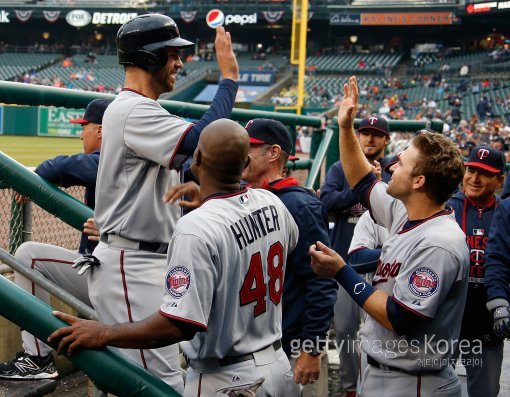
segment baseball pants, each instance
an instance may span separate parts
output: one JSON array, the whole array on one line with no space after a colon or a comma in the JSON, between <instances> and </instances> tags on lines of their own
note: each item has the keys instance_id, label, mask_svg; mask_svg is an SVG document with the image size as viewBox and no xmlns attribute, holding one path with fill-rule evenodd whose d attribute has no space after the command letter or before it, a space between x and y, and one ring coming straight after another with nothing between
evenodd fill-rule
<instances>
[{"instance_id":1,"label":"baseball pants","mask_svg":"<svg viewBox=\"0 0 510 397\"><path fill-rule=\"evenodd\" d=\"M400 397L461 397L461 384L453 368L449 366L440 371L431 373L413 374L390 370L384 370L370 365L366 365L362 379L360 397L379 397L383 396Z\"/></svg>"},{"instance_id":2,"label":"baseball pants","mask_svg":"<svg viewBox=\"0 0 510 397\"><path fill-rule=\"evenodd\" d=\"M496 346L483 345L480 354L475 354L469 348L469 352L462 354L460 358L466 370L467 380L467 388L469 397L498 397L500 386L500 380L502 365L504 344L502 343Z\"/></svg>"},{"instance_id":3,"label":"baseball pants","mask_svg":"<svg viewBox=\"0 0 510 397\"><path fill-rule=\"evenodd\" d=\"M27 242L20 245L15 254L15 258L23 265L36 271L68 292L86 304L91 306L88 295L87 286L87 277L78 275L76 270L71 267L73 261L81 256L78 252L72 251L56 246L34 242ZM22 335L23 347L26 353L35 356L47 356L53 349L26 331L22 331ZM19 286L39 299L49 304L50 302L50 294L22 275L15 271L15 283Z\"/></svg>"},{"instance_id":4,"label":"baseball pants","mask_svg":"<svg viewBox=\"0 0 510 397\"><path fill-rule=\"evenodd\" d=\"M222 367L215 365L200 365L200 361L197 368L188 367L184 397L204 397L225 396L225 390L232 388L241 388L254 382L263 377L264 381L256 393L256 397L299 397L300 389L298 385L294 383L291 365L282 348L276 351L271 347L262 351L253 353L254 359Z\"/></svg>"},{"instance_id":5,"label":"baseball pants","mask_svg":"<svg viewBox=\"0 0 510 397\"><path fill-rule=\"evenodd\" d=\"M166 254L143 251L122 249L100 242L94 251L94 255L100 260L102 266L96 267L89 273L88 283L90 299L101 321L108 324L135 322L142 320L158 311L163 300L165 274L167 265ZM141 349L119 349L120 353L127 356L174 388L178 392L182 394L184 390L183 376L180 367L178 345L174 344L162 348L145 350Z\"/></svg>"},{"instance_id":6,"label":"baseball pants","mask_svg":"<svg viewBox=\"0 0 510 397\"><path fill-rule=\"evenodd\" d=\"M359 353L356 340L360 324L361 313L362 311L358 305L341 286L338 290L338 297L334 309L334 325L340 362L339 373L339 382L343 391L356 391L359 372Z\"/></svg>"}]
</instances>

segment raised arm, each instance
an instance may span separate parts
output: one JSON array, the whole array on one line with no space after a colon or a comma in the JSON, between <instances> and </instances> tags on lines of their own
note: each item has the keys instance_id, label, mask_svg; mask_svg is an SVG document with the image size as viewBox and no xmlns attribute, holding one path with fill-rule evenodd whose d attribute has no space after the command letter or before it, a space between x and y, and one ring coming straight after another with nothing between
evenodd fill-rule
<instances>
[{"instance_id":1,"label":"raised arm","mask_svg":"<svg viewBox=\"0 0 510 397\"><path fill-rule=\"evenodd\" d=\"M372 171L372 167L366 158L360 146L355 134L354 127L354 120L358 104L358 90L356 77L352 76L349 80L348 84L344 84L344 96L339 108L338 117L338 121L340 133L340 157L345 176L350 186L353 187L364 177Z\"/></svg>"}]
</instances>

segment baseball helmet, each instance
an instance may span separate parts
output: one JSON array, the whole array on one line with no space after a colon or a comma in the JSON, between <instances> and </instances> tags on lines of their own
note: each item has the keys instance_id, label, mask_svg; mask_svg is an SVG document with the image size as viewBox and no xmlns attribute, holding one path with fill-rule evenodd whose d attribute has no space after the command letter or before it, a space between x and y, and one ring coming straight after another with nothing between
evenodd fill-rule
<instances>
[{"instance_id":1,"label":"baseball helmet","mask_svg":"<svg viewBox=\"0 0 510 397\"><path fill-rule=\"evenodd\" d=\"M159 14L144 14L136 17L123 24L118 31L116 40L119 64L128 65L134 65L150 72L154 72L160 70L168 62L168 58L165 47L173 47L186 48L194 45L194 43L181 38L179 32L177 25L173 19L167 16Z\"/></svg>"}]
</instances>

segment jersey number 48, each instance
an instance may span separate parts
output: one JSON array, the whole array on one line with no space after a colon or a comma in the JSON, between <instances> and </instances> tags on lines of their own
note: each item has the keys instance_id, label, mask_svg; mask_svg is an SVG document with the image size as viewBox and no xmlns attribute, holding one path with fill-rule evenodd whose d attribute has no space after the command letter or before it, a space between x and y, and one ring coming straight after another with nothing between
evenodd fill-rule
<instances>
[{"instance_id":1,"label":"jersey number 48","mask_svg":"<svg viewBox=\"0 0 510 397\"><path fill-rule=\"evenodd\" d=\"M240 293L240 302L242 306L255 302L254 311L254 318L260 315L267 311L266 302L266 294L268 289L271 302L277 305L280 303L283 290L283 264L284 252L282 244L279 241L270 246L266 261L266 266L263 266L262 258L260 252L252 255L248 271L245 277ZM269 279L266 286L264 280L264 268L267 268Z\"/></svg>"}]
</instances>

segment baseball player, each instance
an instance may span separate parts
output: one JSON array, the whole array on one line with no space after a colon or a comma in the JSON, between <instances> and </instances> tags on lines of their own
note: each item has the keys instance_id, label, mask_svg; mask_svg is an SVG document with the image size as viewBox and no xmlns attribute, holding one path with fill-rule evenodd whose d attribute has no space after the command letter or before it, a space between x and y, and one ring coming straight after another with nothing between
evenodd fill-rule
<instances>
[{"instance_id":1,"label":"baseball player","mask_svg":"<svg viewBox=\"0 0 510 397\"><path fill-rule=\"evenodd\" d=\"M42 163L34 170L37 174L49 181L63 187L76 186L85 186L85 204L93 209L95 205L94 196L100 152L102 132L102 117L111 100L98 99L89 103L82 118L71 120L71 123L79 123L82 128L81 139L83 143L84 153L68 156L58 156ZM15 257L20 263L37 271L87 304L91 305L88 296L86 279L79 276L72 266L73 262L83 254L91 253L97 245L97 241L89 240L87 234L82 233L79 253L56 246L34 242L26 242L17 249ZM15 358L0 365L0 378L9 379L49 379L59 377L51 352L51 348L27 332L22 330L23 352L17 353ZM45 302L49 304L49 293L42 289L18 272L14 272L15 276L15 283Z\"/></svg>"},{"instance_id":2,"label":"baseball player","mask_svg":"<svg viewBox=\"0 0 510 397\"><path fill-rule=\"evenodd\" d=\"M222 27L217 28L215 44L218 64L223 79L210 108L198 122L194 125L165 111L156 100L161 94L173 89L178 71L183 67L179 51L194 44L180 37L177 25L167 15L149 14L135 17L120 27L117 36L118 57L125 70L125 86L107 110L103 126L102 158L108 159L99 163L96 199L95 220L102 236L94 254L101 266L96 266L88 272L89 297L100 319L105 323L136 322L146 317L159 307L163 285L162 279L166 266L166 254L169 241L180 213L178 204L167 205L161 199L169 187L179 182L179 169L188 156L193 155L200 133L205 126L218 118L230 116L237 90L238 65L232 47L230 36ZM122 352L182 393L183 383L178 357L178 345L155 349L126 350Z\"/></svg>"},{"instance_id":3,"label":"baseball player","mask_svg":"<svg viewBox=\"0 0 510 397\"><path fill-rule=\"evenodd\" d=\"M299 229L299 238L296 248L288 258L283 293L283 347L288 357L293 358L294 380L303 385L311 384L319 378L321 361L320 354L324 349L331 324L338 286L334 281L317 277L309 265L308 247L315 241L324 239L328 241L328 224L326 210L314 192L301 187L295 179L290 177L282 178L284 167L292 150L292 142L290 134L284 125L278 121L267 119L255 119L248 122L246 128L250 137L250 162L243 172L243 180L255 188L261 188L271 191L281 200L292 215ZM308 387L305 393L312 392L313 387Z\"/></svg>"},{"instance_id":4,"label":"baseball player","mask_svg":"<svg viewBox=\"0 0 510 397\"><path fill-rule=\"evenodd\" d=\"M241 389L263 380L256 396L295 396L297 386L293 382L290 364L281 346L281 328L283 281L287 256L297 243L298 229L290 214L279 199L269 192L261 189L240 189L241 174L248 160L249 141L245 130L235 122L224 119L212 123L204 129L193 159L192 171L200 182L201 206L178 221L169 245L168 266L164 278L166 290L160 310L138 323L109 326L90 321L82 321L61 313L55 314L72 325L56 331L48 339L59 343L59 351L71 354L79 348L96 348L108 345L150 348L182 341L181 345L190 365L186 378L185 396L214 396Z\"/></svg>"},{"instance_id":5,"label":"baseball player","mask_svg":"<svg viewBox=\"0 0 510 397\"><path fill-rule=\"evenodd\" d=\"M361 216L366 210L353 193L345 177L341 163L338 161L331 166L326 175L325 183L320 190L320 198L330 214L334 215L335 223L330 235L333 249L343 257L347 257L350 242L356 225ZM339 288L338 297L335 307L334 325L340 363L339 373L340 385L347 397L355 396L359 369L359 362L358 355L355 349L340 348L340 346L352 345L359 327L360 319L360 309L349 297L344 288ZM390 178L390 174L385 171L385 167L388 161L384 156L385 149L390 141L389 128L387 121L383 117L371 116L362 120L357 132L359 141L366 158L371 164L382 168L381 177L386 183Z\"/></svg>"},{"instance_id":6,"label":"baseball player","mask_svg":"<svg viewBox=\"0 0 510 397\"><path fill-rule=\"evenodd\" d=\"M362 396L434 396L440 391L449 396L460 396L461 390L458 378L450 363L459 335L464 303L466 299L469 257L464 234L456 222L451 208L445 208L445 202L462 180L463 166L458 150L451 141L439 134L426 132L416 136L409 147L399 156L399 162L391 167L393 174L388 185L376 178L360 147L353 130L355 111L358 104L358 94L356 78L352 76L344 87L344 97L339 110L338 118L340 129L340 155L346 177L354 192L377 222L388 229L389 237L383 246L380 260L371 285L358 275L336 252L319 242L310 247L313 269L321 276L334 277L368 315L360 333L360 343L369 364L364 371L361 388Z\"/></svg>"},{"instance_id":7,"label":"baseball player","mask_svg":"<svg viewBox=\"0 0 510 397\"><path fill-rule=\"evenodd\" d=\"M501 200L500 204L496 210L489 234L486 251L484 269L485 267L485 286L487 293L487 307L493 315L493 328L496 335L502 338L510 338L510 292L509 288L510 282L510 199Z\"/></svg>"},{"instance_id":8,"label":"baseball player","mask_svg":"<svg viewBox=\"0 0 510 397\"><path fill-rule=\"evenodd\" d=\"M486 307L487 297L484 285L484 267L486 246L493 217L499 202L499 197L495 195L495 190L503 185L505 160L503 153L492 147L482 145L473 148L467 160L462 186L463 190L457 193L447 202L454 209L457 222L465 234L470 253L469 287L463 316L460 336L463 343L460 343L458 352L467 374L467 388L470 397L480 396L489 397L497 397L499 390L499 383L503 354L503 339L494 334L492 315ZM472 349L476 344L480 349Z\"/></svg>"}]
</instances>

